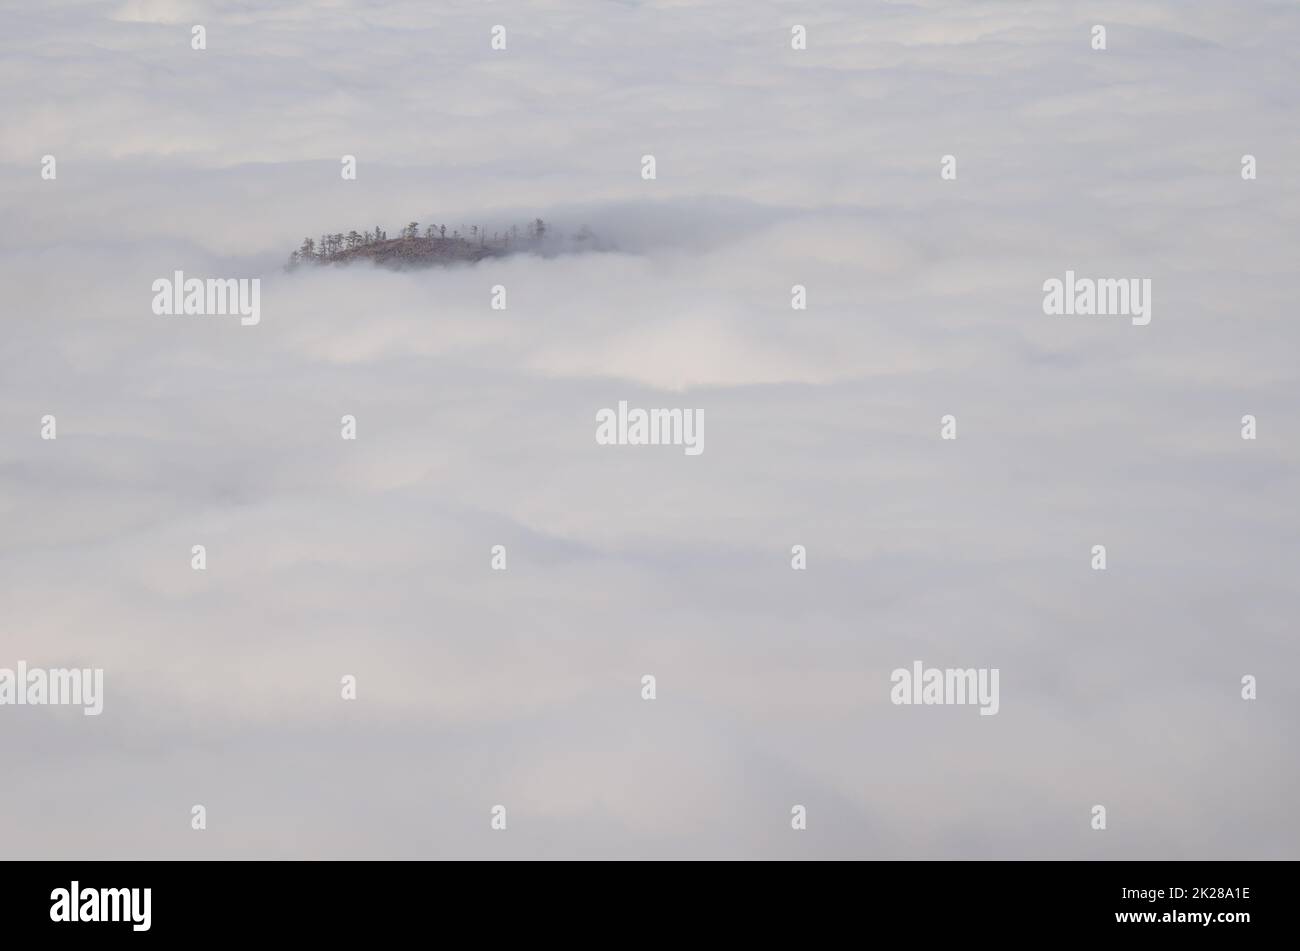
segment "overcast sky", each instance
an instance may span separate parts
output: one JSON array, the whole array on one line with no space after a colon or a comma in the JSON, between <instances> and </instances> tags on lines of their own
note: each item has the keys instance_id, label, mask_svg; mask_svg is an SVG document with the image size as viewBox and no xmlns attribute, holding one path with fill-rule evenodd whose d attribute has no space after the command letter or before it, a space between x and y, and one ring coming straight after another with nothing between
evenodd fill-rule
<instances>
[{"instance_id":1,"label":"overcast sky","mask_svg":"<svg viewBox=\"0 0 1300 951\"><path fill-rule=\"evenodd\" d=\"M329 3L47 2L9 9L0 38L0 288L0 665L103 667L105 710L0 706L0 852L12 858L473 857L1295 858L1298 852L1300 385L1295 242L1300 228L1300 8L1290 2L765 2ZM281 269L303 236L417 222L500 227L541 216L560 234L588 225L615 251L507 259L443 270ZM154 315L151 282L174 273L262 279L261 322ZM1000 669L1000 712L890 704L890 671L913 663ZM704 410L705 452L595 444L595 412L620 402ZM1153 280L1152 322L1043 315L1043 282L1065 274ZM791 805L807 806L808 830L790 830ZM509 810L504 834L488 827L493 804ZM341 415L357 416L357 441L340 439ZM958 180L940 180L942 155L957 156ZM791 310L791 285L807 286L808 310ZM40 439L42 415L58 417L58 440ZM358 677L358 700L340 699L342 675ZM1092 24L1107 26L1107 51L1090 48ZM190 569L192 545L207 546L207 571ZM495 284L508 287L508 310L489 309ZM207 807L207 831L189 828L193 804ZM793 544L807 546L808 570L791 570ZM1108 829L1090 829L1092 805L1107 806ZM957 416L958 439L939 439L944 414ZM792 25L807 26L808 49L791 50ZM1107 546L1108 570L1090 569L1094 544ZM489 569L496 544L507 546L508 571ZM207 50L191 50L191 25L206 26ZM1241 179L1242 155L1257 157L1258 180ZM340 178L344 154L357 156L357 181ZM641 700L642 675L657 677L657 700ZM1257 417L1258 439L1240 438L1242 415ZM494 24L507 27L507 50L489 48ZM641 179L642 155L657 157L657 180Z\"/></svg>"}]
</instances>

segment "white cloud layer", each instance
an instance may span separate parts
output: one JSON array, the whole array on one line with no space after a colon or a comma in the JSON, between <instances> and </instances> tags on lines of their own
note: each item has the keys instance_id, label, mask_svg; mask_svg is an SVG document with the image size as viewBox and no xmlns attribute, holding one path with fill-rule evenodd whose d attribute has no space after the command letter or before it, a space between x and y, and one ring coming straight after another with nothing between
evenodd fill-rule
<instances>
[{"instance_id":1,"label":"white cloud layer","mask_svg":"<svg viewBox=\"0 0 1300 951\"><path fill-rule=\"evenodd\" d=\"M105 667L105 712L0 707L0 843L16 857L664 856L1294 858L1300 849L1296 544L1300 387L1295 319L1300 11L1293 3L709 3L214 3L28 4L0 36L0 81L18 93L0 114L0 285L0 662ZM416 221L501 226L538 216L568 234L586 223L615 249L404 274L369 268L281 271L302 236ZM1001 668L1001 713L890 705L889 673L913 662ZM1044 317L1041 284L1066 272L1153 279L1152 323ZM262 323L153 316L150 283L179 269L193 276L262 277ZM705 410L706 452L597 447L595 411L619 401ZM490 832L489 807L509 807L509 832ZM1091 23L1108 25L1108 51L1088 49ZM808 832L790 832L791 804L808 806ZM491 545L507 545L509 571L489 571ZM809 50L789 50L791 24L808 26ZM339 700L342 674L358 676L360 700ZM790 570L790 545L808 546L809 571ZM1259 700L1239 699L1241 675L1260 677ZM958 181L939 180L939 157L958 156ZM1105 834L1087 826L1094 802L1110 810ZM641 674L658 677L659 700L639 700ZM188 828L195 802L208 806L209 832ZM1089 570L1091 545L1108 546L1109 570ZM1240 180L1241 154L1258 156L1259 180ZM487 48L494 23L508 26L508 51ZM357 155L358 181L339 179L341 155ZM190 570L190 546L207 545L208 571ZM358 418L357 442L338 438L343 413ZM958 416L958 441L938 439L945 413ZM208 50L190 50L191 24L207 26ZM1238 438L1245 413L1259 418L1258 441ZM640 179L642 154L657 155L658 180ZM38 438L45 413L58 416L58 440ZM58 157L57 181L39 179L42 155ZM507 311L488 308L494 284L508 287ZM808 287L808 310L790 310L794 283Z\"/></svg>"}]
</instances>

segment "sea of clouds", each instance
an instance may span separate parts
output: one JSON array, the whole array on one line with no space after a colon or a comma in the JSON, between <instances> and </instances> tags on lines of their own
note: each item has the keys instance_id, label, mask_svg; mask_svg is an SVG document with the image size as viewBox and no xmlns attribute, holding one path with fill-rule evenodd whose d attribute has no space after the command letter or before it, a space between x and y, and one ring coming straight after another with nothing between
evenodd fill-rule
<instances>
[{"instance_id":1,"label":"sea of clouds","mask_svg":"<svg viewBox=\"0 0 1300 951\"><path fill-rule=\"evenodd\" d=\"M6 857L577 857L1294 858L1298 851L1300 439L1296 251L1300 222L1300 10L1293 3L837 2L129 2L23 4L0 35L0 263L0 663L105 668L104 715L45 707L0 707L0 837ZM541 216L561 235L589 226L610 250L399 273L366 267L282 270L303 236L417 222L502 227ZM1153 279L1153 322L1043 316L1041 283L1065 273ZM595 411L621 401L704 410L706 452L595 445ZM1001 711L891 705L889 673L913 662L1001 669ZM151 281L172 275L261 278L261 323L153 315ZM958 181L940 181L941 155L957 155ZM488 828L495 803L510 810L507 833ZM792 804L808 807L808 831L790 831ZM358 677L358 701L339 699L341 675ZM1092 545L1108 546L1108 571L1089 569ZM191 545L207 545L208 570L190 570ZM1242 675L1259 677L1259 700L1240 699ZM1092 24L1108 26L1108 50L1089 48ZM39 439L42 415L58 416L58 440ZM939 440L942 415L957 416L959 439ZM339 439L341 415L357 416L357 441ZM507 26L508 50L489 50L492 25ZM790 570L793 544L808 547L808 571ZM1088 828L1093 804L1107 806L1109 829ZM791 285L808 287L808 310L790 309ZM1242 415L1258 417L1259 440L1240 439ZM794 23L808 27L808 50L789 49ZM508 548L508 571L488 569L495 544ZM208 831L189 828L194 803L208 808ZM641 155L656 155L658 180L641 180ZM1258 181L1239 176L1244 153L1258 157ZM40 180L42 155L57 156L58 179ZM640 700L645 673L658 677L658 700ZM495 284L508 288L508 310L489 309ZM207 27L207 50L189 48L194 23ZM357 181L338 174L345 154L357 156Z\"/></svg>"}]
</instances>

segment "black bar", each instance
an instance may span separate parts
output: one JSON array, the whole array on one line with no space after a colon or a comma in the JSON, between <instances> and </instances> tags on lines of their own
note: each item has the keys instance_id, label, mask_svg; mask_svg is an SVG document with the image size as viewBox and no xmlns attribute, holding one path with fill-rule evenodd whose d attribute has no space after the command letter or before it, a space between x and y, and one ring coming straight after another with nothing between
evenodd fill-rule
<instances>
[{"instance_id":1,"label":"black bar","mask_svg":"<svg viewBox=\"0 0 1300 951\"><path fill-rule=\"evenodd\" d=\"M6 937L158 940L284 936L325 940L399 938L422 925L446 926L448 940L464 925L483 938L516 928L537 941L574 928L676 941L687 927L774 937L779 931L797 939L847 928L859 934L911 933L926 945L937 937L955 937L984 942L1005 937L1091 937L1231 941L1271 934L1294 934L1293 913L1282 905L1296 870L1292 862L619 862L58 862L1 863L0 917ZM52 920L69 916L76 881L80 914L117 916L121 921Z\"/></svg>"}]
</instances>

